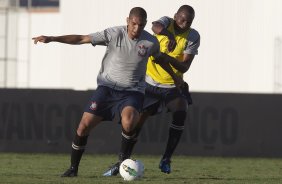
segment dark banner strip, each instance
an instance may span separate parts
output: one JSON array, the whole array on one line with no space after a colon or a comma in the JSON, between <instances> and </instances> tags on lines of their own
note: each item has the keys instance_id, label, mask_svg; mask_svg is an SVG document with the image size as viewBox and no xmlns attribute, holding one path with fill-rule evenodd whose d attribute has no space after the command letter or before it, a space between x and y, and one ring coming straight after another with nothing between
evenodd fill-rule
<instances>
[{"instance_id":1,"label":"dark banner strip","mask_svg":"<svg viewBox=\"0 0 282 184\"><path fill-rule=\"evenodd\" d=\"M184 132L180 143L175 154L206 156L248 156L271 157L282 157L281 133L282 127L282 95L258 94L203 93L192 93L194 105L190 106ZM37 152L66 153L70 152L72 138L85 106L93 91L53 90L27 89L0 89L0 152ZM146 123L142 131L134 153L143 154L162 154L165 148L171 115L170 113L163 113L158 115L150 117ZM120 143L121 131L119 124L111 122L104 122L92 131L87 146L86 152L91 153L103 153L114 154L118 152Z\"/></svg>"}]
</instances>

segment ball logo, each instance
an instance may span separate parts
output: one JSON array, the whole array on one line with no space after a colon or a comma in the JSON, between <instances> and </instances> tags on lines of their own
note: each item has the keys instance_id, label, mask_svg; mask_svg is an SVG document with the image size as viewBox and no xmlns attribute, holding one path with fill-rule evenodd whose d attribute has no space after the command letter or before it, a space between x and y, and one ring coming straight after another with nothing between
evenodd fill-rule
<instances>
[{"instance_id":1,"label":"ball logo","mask_svg":"<svg viewBox=\"0 0 282 184\"><path fill-rule=\"evenodd\" d=\"M125 181L130 181L140 179L143 177L144 173L144 166L142 162L138 160L126 159L120 164L119 168L119 172L122 177Z\"/></svg>"},{"instance_id":2,"label":"ball logo","mask_svg":"<svg viewBox=\"0 0 282 184\"><path fill-rule=\"evenodd\" d=\"M143 45L139 45L138 48L138 55L142 57L146 56L147 54L147 52L148 48Z\"/></svg>"},{"instance_id":3,"label":"ball logo","mask_svg":"<svg viewBox=\"0 0 282 184\"><path fill-rule=\"evenodd\" d=\"M138 175L137 171L136 171L128 166L124 164L122 164L123 169L127 172L130 173L128 174L135 177L139 176Z\"/></svg>"},{"instance_id":4,"label":"ball logo","mask_svg":"<svg viewBox=\"0 0 282 184\"><path fill-rule=\"evenodd\" d=\"M97 103L95 102L91 102L90 109L92 110L96 110L97 108Z\"/></svg>"}]
</instances>

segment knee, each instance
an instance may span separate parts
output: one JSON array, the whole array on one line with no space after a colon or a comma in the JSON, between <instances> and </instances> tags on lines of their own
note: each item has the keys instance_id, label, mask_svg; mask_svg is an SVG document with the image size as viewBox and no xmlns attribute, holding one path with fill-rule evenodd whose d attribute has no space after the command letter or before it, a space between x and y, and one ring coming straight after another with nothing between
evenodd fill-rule
<instances>
[{"instance_id":1,"label":"knee","mask_svg":"<svg viewBox=\"0 0 282 184\"><path fill-rule=\"evenodd\" d=\"M136 126L138 121L137 118L138 117L130 118L124 118L123 116L122 121L122 126L124 131L127 132L132 132Z\"/></svg>"},{"instance_id":2,"label":"knee","mask_svg":"<svg viewBox=\"0 0 282 184\"><path fill-rule=\"evenodd\" d=\"M122 126L124 131L127 132L132 132L134 129L136 125L139 120L140 117L138 112L135 110L131 110L133 111L129 111L122 113Z\"/></svg>"},{"instance_id":3,"label":"knee","mask_svg":"<svg viewBox=\"0 0 282 184\"><path fill-rule=\"evenodd\" d=\"M186 119L187 113L186 111L177 111L173 113L173 122L171 122L175 125L180 126L184 126L184 123Z\"/></svg>"}]
</instances>

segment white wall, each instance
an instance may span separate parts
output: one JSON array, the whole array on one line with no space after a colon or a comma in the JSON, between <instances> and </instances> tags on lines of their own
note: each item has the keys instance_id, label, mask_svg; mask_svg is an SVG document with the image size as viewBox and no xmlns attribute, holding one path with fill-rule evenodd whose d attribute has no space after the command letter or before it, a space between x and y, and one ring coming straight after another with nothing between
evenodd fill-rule
<instances>
[{"instance_id":1,"label":"white wall","mask_svg":"<svg viewBox=\"0 0 282 184\"><path fill-rule=\"evenodd\" d=\"M20 30L29 30L28 42L27 47L20 46L19 60L28 60L27 64L19 67L17 71L23 75L18 78L19 87L44 88L59 88L92 89L96 88L96 78L105 49L104 47L85 45L75 46L56 43L33 45L30 37L42 35L87 34L112 26L125 24L130 9L135 6L142 6L148 12L148 23L145 30L150 31L152 21L164 15L173 16L180 5L188 3L195 8L196 14L192 27L198 30L201 35L201 44L198 57L196 56L190 69L185 75L185 79L189 82L191 91L230 92L249 92L272 93L274 88L274 39L282 36L282 1L278 0L192 0L188 2L183 0L172 1L168 0L159 1L145 0L140 1L134 0L105 1L99 0L61 0L60 13L32 13L28 15L24 12L20 13L29 17L26 25L22 23L27 19L20 18ZM19 32L20 37L26 37Z\"/></svg>"}]
</instances>

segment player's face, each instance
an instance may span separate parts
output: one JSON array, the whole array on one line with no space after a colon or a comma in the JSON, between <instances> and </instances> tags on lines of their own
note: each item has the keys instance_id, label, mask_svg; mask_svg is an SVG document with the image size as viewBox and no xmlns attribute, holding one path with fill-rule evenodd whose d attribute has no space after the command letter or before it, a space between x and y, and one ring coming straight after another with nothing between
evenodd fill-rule
<instances>
[{"instance_id":1,"label":"player's face","mask_svg":"<svg viewBox=\"0 0 282 184\"><path fill-rule=\"evenodd\" d=\"M193 21L194 16L186 12L178 12L180 13L176 13L174 17L175 22L175 26L178 31L181 32L188 31L186 30L190 29L190 27Z\"/></svg>"},{"instance_id":2,"label":"player's face","mask_svg":"<svg viewBox=\"0 0 282 184\"><path fill-rule=\"evenodd\" d=\"M144 29L145 26L147 22L146 19L143 18L139 16L132 16L128 18L127 19L128 35L131 39L138 38L141 34L141 33Z\"/></svg>"}]
</instances>

